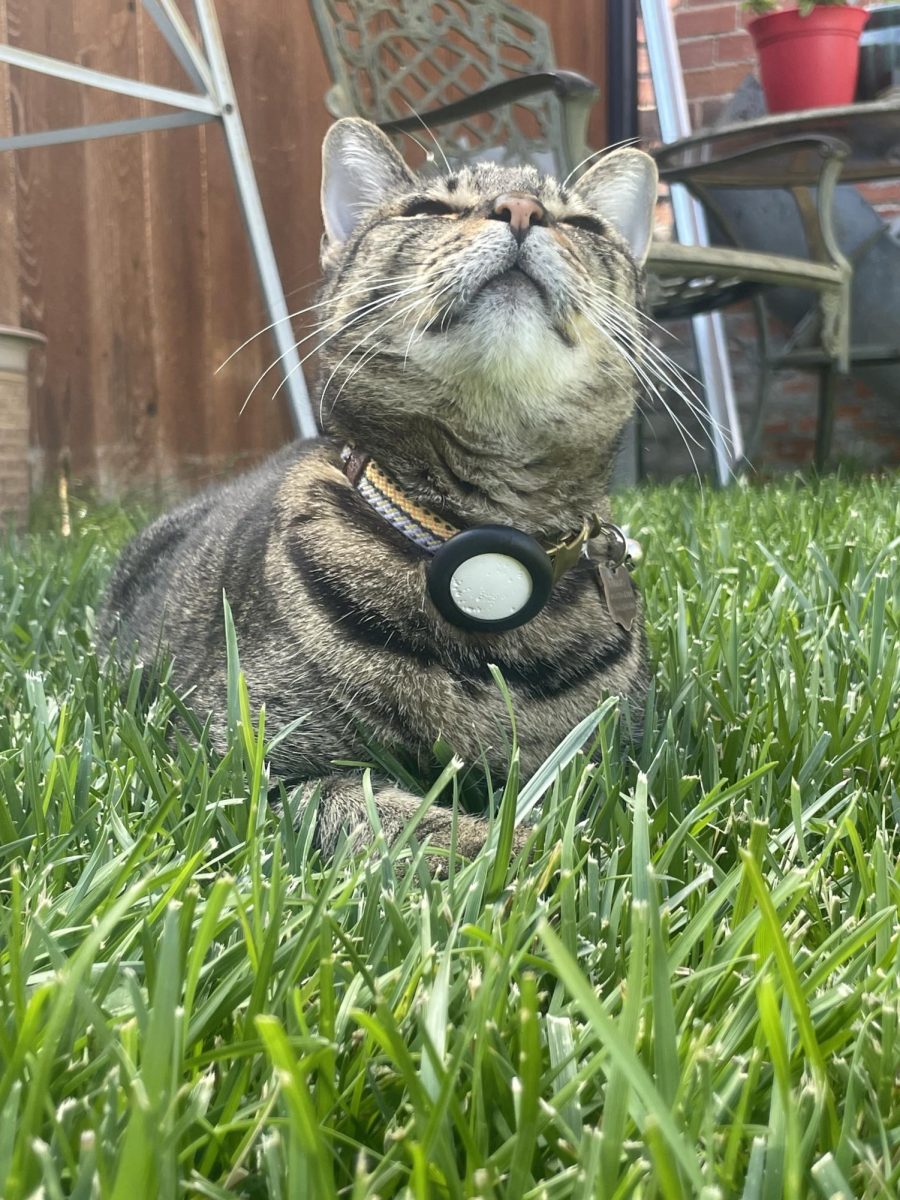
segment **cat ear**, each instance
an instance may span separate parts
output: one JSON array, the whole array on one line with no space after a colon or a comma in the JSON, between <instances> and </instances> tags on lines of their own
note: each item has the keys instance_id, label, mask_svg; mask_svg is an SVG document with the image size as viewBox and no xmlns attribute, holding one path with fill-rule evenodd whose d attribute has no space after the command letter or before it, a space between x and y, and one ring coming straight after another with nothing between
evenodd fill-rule
<instances>
[{"instance_id":1,"label":"cat ear","mask_svg":"<svg viewBox=\"0 0 900 1200\"><path fill-rule=\"evenodd\" d=\"M414 177L391 142L373 123L357 118L344 118L330 127L323 143L323 165L321 199L326 234L330 242L345 242L367 211L378 206L389 194L409 189L413 184Z\"/></svg>"},{"instance_id":2,"label":"cat ear","mask_svg":"<svg viewBox=\"0 0 900 1200\"><path fill-rule=\"evenodd\" d=\"M647 154L630 146L613 151L605 156L581 177L574 190L585 203L601 217L612 223L628 244L635 260L640 266L644 263L649 249L653 228L658 186L658 174L655 161Z\"/></svg>"}]
</instances>

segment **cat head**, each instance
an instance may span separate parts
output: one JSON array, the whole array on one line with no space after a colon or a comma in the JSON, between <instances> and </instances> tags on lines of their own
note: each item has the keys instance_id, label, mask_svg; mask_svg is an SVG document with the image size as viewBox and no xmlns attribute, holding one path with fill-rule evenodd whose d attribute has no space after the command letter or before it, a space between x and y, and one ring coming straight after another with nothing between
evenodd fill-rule
<instances>
[{"instance_id":1,"label":"cat head","mask_svg":"<svg viewBox=\"0 0 900 1200\"><path fill-rule=\"evenodd\" d=\"M323 216L324 322L319 339L323 368L320 417L324 430L347 436L429 420L457 426L468 437L501 443L543 436L549 444L580 442L610 448L634 407L641 324L642 267L650 245L657 188L657 172L651 157L632 147L609 152L569 187L529 166L510 167L484 162L421 177L413 173L384 134L369 122L350 118L333 125L323 146Z\"/></svg>"}]
</instances>

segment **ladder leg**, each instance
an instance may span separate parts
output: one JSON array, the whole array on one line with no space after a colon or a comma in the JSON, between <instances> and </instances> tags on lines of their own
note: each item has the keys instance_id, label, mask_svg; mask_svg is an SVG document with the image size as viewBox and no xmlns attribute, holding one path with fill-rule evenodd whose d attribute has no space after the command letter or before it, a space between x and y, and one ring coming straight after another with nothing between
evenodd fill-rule
<instances>
[{"instance_id":1,"label":"ladder leg","mask_svg":"<svg viewBox=\"0 0 900 1200\"><path fill-rule=\"evenodd\" d=\"M704 387L717 480L722 486L734 477L734 465L744 459L743 436L733 386L729 353L721 313L711 313L694 317L692 321L700 373ZM670 142L689 135L692 131L673 18L667 0L642 0L641 8L652 79L663 141ZM683 244L709 246L709 237L704 208L679 185L671 188L672 207L679 239Z\"/></svg>"},{"instance_id":2,"label":"ladder leg","mask_svg":"<svg viewBox=\"0 0 900 1200\"><path fill-rule=\"evenodd\" d=\"M216 89L224 131L243 217L261 285L273 335L279 355L296 431L303 438L314 438L318 432L290 322L288 309L253 169L252 163L212 0L194 0L207 60Z\"/></svg>"}]
</instances>

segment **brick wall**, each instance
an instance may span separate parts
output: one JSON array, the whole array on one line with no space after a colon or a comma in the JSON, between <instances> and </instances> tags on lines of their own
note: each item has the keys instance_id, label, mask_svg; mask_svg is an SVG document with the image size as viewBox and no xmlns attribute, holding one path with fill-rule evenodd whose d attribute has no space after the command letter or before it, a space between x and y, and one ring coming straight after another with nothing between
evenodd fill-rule
<instances>
[{"instance_id":1,"label":"brick wall","mask_svg":"<svg viewBox=\"0 0 900 1200\"><path fill-rule=\"evenodd\" d=\"M20 525L27 515L29 487L28 460L28 408L27 379L22 372L7 369L8 364L0 361L0 534L8 524Z\"/></svg>"},{"instance_id":2,"label":"brick wall","mask_svg":"<svg viewBox=\"0 0 900 1200\"><path fill-rule=\"evenodd\" d=\"M757 72L753 43L745 28L746 16L737 0L669 0L674 16L691 119L695 129L714 124L728 101L748 74ZM852 378L841 384L834 440L835 457L876 467L900 465L900 406L896 396L880 397ZM757 463L762 472L790 469L811 462L816 420L816 379L812 374L779 372L773 379ZM748 312L731 310L726 321L736 391L746 427L751 423L756 375L754 326ZM646 464L651 475L667 476L692 469L689 454L670 417L655 406L647 412L648 436L644 438ZM860 190L877 211L900 230L900 181L863 185ZM639 99L642 136L655 141L659 135L647 55L640 49ZM669 353L689 370L695 370L688 323L673 327L681 343L662 342ZM702 442L702 432L683 406L672 400L677 415ZM668 221L668 208L663 203L658 220L663 227ZM693 445L689 447L702 465L703 452ZM783 330L773 328L774 337L783 336Z\"/></svg>"}]
</instances>

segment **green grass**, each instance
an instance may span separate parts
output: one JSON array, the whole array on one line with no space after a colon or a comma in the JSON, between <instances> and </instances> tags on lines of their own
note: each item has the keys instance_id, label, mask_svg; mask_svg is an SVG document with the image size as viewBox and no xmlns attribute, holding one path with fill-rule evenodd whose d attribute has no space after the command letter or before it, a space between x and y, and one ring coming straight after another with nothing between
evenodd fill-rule
<instances>
[{"instance_id":1,"label":"green grass","mask_svg":"<svg viewBox=\"0 0 900 1200\"><path fill-rule=\"evenodd\" d=\"M898 617L900 505L894 480L831 480L701 496L690 486L636 493L620 505L646 550L638 578L646 599L657 682L643 744L623 754L615 702L603 705L581 733L604 753L595 767L564 746L546 772L530 860L504 861L514 803L526 809L540 789L507 785L493 837L502 849L433 882L413 830L404 849L323 865L311 850L309 822L295 829L265 804L265 741L278 733L252 721L235 671L232 750L219 761L173 715L182 703L163 682L146 689L98 664L90 643L94 607L128 519L111 513L80 518L71 539L38 536L10 545L0 556L0 1188L4 1200L174 1197L566 1199L648 1197L896 1197L900 1188L900 953ZM444 800L465 789L462 772L445 755Z\"/></svg>"}]
</instances>

